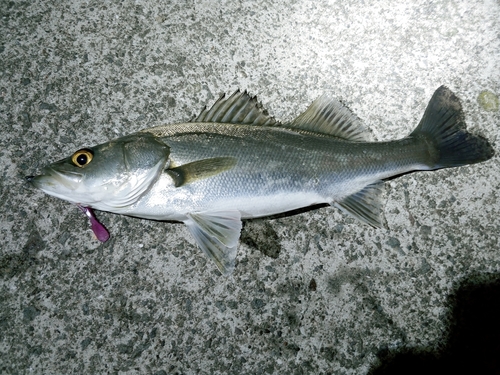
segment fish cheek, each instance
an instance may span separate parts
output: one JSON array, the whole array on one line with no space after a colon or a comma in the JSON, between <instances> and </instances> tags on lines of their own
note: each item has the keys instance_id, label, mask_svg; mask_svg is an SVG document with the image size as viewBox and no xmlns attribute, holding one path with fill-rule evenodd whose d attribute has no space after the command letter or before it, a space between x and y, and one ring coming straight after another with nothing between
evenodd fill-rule
<instances>
[{"instance_id":1,"label":"fish cheek","mask_svg":"<svg viewBox=\"0 0 500 375\"><path fill-rule=\"evenodd\" d=\"M83 196L87 195L90 200L95 201L101 201L105 200L107 196L114 194L117 189L129 179L129 175L125 169L123 162L117 150L105 150L102 152L96 152L92 162L83 168L78 168L83 176L78 189Z\"/></svg>"},{"instance_id":2,"label":"fish cheek","mask_svg":"<svg viewBox=\"0 0 500 375\"><path fill-rule=\"evenodd\" d=\"M108 206L110 211L126 208L135 203L150 189L153 183L157 181L168 159L169 153L169 148L164 144L156 141L152 135L144 137L138 136L123 142L120 148L116 150L120 155L115 154L111 161L113 163L112 167L107 169L105 185L102 186L103 193L96 191L101 197L101 202Z\"/></svg>"}]
</instances>

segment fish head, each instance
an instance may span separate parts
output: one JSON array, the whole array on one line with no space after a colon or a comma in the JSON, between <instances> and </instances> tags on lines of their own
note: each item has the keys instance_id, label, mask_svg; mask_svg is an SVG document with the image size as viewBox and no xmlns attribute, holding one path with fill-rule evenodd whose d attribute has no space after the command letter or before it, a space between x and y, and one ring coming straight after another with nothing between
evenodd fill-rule
<instances>
[{"instance_id":1,"label":"fish head","mask_svg":"<svg viewBox=\"0 0 500 375\"><path fill-rule=\"evenodd\" d=\"M158 138L149 133L135 133L92 147L78 150L72 156L46 166L42 170L40 175L27 178L33 185L50 195L79 205L112 212L123 210L137 202L150 188L156 181L168 163L170 148Z\"/></svg>"}]
</instances>

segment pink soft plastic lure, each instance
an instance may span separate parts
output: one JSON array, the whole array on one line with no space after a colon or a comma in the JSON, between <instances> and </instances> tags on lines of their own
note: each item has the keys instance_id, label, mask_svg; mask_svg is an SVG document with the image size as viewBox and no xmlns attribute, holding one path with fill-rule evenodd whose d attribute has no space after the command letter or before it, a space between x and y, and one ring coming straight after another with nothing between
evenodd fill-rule
<instances>
[{"instance_id":1,"label":"pink soft plastic lure","mask_svg":"<svg viewBox=\"0 0 500 375\"><path fill-rule=\"evenodd\" d=\"M99 241L104 242L106 242L109 238L110 237L109 233L102 223L100 223L95 216L93 211L91 208L82 206L81 205L77 205L78 208L89 218L93 232Z\"/></svg>"}]
</instances>

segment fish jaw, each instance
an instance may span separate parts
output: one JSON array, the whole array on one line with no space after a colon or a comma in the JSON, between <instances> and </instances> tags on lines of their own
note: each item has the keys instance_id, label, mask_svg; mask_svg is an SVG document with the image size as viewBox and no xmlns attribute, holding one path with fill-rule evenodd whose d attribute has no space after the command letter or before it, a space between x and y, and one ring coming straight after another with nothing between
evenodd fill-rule
<instances>
[{"instance_id":1,"label":"fish jaw","mask_svg":"<svg viewBox=\"0 0 500 375\"><path fill-rule=\"evenodd\" d=\"M55 169L50 165L45 167L44 167L40 175L27 177L27 180L36 188L51 196L74 203L79 202L76 196L74 200L69 197L75 196L74 194L82 180L82 176L79 172L67 173L62 173Z\"/></svg>"}]
</instances>

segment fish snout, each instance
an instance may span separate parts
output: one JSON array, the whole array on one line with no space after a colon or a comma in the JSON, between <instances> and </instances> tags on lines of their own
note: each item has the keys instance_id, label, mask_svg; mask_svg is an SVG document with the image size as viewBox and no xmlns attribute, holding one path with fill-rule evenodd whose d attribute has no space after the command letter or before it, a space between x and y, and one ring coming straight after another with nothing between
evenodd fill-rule
<instances>
[{"instance_id":1,"label":"fish snout","mask_svg":"<svg viewBox=\"0 0 500 375\"><path fill-rule=\"evenodd\" d=\"M36 188L40 188L40 179L43 178L43 175L28 175L30 176L25 176L25 183Z\"/></svg>"}]
</instances>

